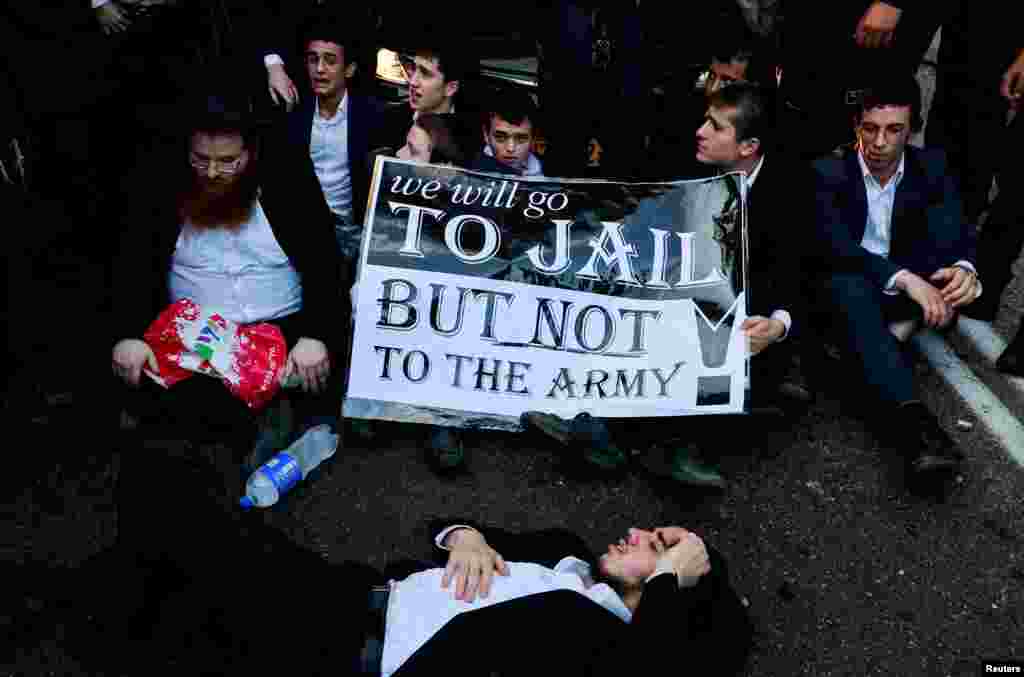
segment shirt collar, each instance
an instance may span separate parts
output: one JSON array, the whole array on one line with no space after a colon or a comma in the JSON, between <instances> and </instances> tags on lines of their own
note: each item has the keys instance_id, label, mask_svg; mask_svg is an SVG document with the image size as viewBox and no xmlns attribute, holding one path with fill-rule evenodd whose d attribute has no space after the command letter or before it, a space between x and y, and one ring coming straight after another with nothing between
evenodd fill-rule
<instances>
[{"instance_id":1,"label":"shirt collar","mask_svg":"<svg viewBox=\"0 0 1024 677\"><path fill-rule=\"evenodd\" d=\"M766 155L762 155L758 162L753 169L747 176L747 184L748 190L752 187L764 163Z\"/></svg>"},{"instance_id":2,"label":"shirt collar","mask_svg":"<svg viewBox=\"0 0 1024 677\"><path fill-rule=\"evenodd\" d=\"M346 91L334 115L330 118L323 118L320 116L319 97L316 97L314 115L314 120L324 124L336 124L346 117L348 92Z\"/></svg>"},{"instance_id":3,"label":"shirt collar","mask_svg":"<svg viewBox=\"0 0 1024 677\"><path fill-rule=\"evenodd\" d=\"M453 103L447 113L441 113L438 115L455 114L456 111ZM418 118L421 113L422 112L417 110L413 112L412 118L414 121Z\"/></svg>"},{"instance_id":4,"label":"shirt collar","mask_svg":"<svg viewBox=\"0 0 1024 677\"><path fill-rule=\"evenodd\" d=\"M876 184L880 183L867 166L864 160L861 149L857 147L857 158L865 181L873 180ZM903 176L905 167L905 152L901 155L897 169L887 186L891 183L895 186L900 182Z\"/></svg>"}]
</instances>

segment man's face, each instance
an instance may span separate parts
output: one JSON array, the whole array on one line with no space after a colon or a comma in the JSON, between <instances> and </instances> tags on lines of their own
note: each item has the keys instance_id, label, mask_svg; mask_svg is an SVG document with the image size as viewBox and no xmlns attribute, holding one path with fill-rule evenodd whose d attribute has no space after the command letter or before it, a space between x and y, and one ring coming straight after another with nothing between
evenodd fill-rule
<instances>
[{"instance_id":1,"label":"man's face","mask_svg":"<svg viewBox=\"0 0 1024 677\"><path fill-rule=\"evenodd\" d=\"M238 132L230 133L213 133L198 132L192 135L189 156L190 163L203 191L210 194L223 193L233 186L245 172L250 160L250 152L245 148L242 134Z\"/></svg>"},{"instance_id":2,"label":"man's face","mask_svg":"<svg viewBox=\"0 0 1024 677\"><path fill-rule=\"evenodd\" d=\"M858 142L866 165L874 173L883 173L894 168L900 160L911 135L911 106L882 106L862 112L860 121L856 129Z\"/></svg>"},{"instance_id":3,"label":"man's face","mask_svg":"<svg viewBox=\"0 0 1024 677\"><path fill-rule=\"evenodd\" d=\"M345 64L344 49L336 43L316 40L312 40L307 46L305 55L307 72L314 95L322 99L340 98L344 95L347 78L352 78L356 64Z\"/></svg>"},{"instance_id":4,"label":"man's face","mask_svg":"<svg viewBox=\"0 0 1024 677\"><path fill-rule=\"evenodd\" d=\"M437 58L426 55L418 55L407 65L407 73L409 85L409 105L415 111L424 113L447 112L442 110L457 91L459 82L447 82L439 68Z\"/></svg>"},{"instance_id":5,"label":"man's face","mask_svg":"<svg viewBox=\"0 0 1024 677\"><path fill-rule=\"evenodd\" d=\"M484 129L484 141L490 148L497 160L503 164L519 170L526 168L534 136L532 123L528 118L523 120L520 124L513 124L496 115L492 115L489 127Z\"/></svg>"},{"instance_id":6,"label":"man's face","mask_svg":"<svg viewBox=\"0 0 1024 677\"><path fill-rule=\"evenodd\" d=\"M397 156L401 159L408 160L416 162L429 163L432 151L432 144L430 136L424 129L414 124L410 128L407 134L406 145L397 151Z\"/></svg>"},{"instance_id":7,"label":"man's face","mask_svg":"<svg viewBox=\"0 0 1024 677\"><path fill-rule=\"evenodd\" d=\"M656 548L657 537L654 532L630 527L626 537L608 546L607 552L600 557L598 565L601 573L607 577L626 584L636 584L642 582L654 572L659 554Z\"/></svg>"},{"instance_id":8,"label":"man's face","mask_svg":"<svg viewBox=\"0 0 1024 677\"><path fill-rule=\"evenodd\" d=\"M744 142L738 142L733 121L736 109L710 107L706 113L705 120L696 133L696 159L701 163L728 170L734 168L748 153Z\"/></svg>"},{"instance_id":9,"label":"man's face","mask_svg":"<svg viewBox=\"0 0 1024 677\"><path fill-rule=\"evenodd\" d=\"M712 59L708 74L704 86L704 93L707 98L722 87L733 82L746 80L748 61L744 60L734 59L727 63Z\"/></svg>"}]
</instances>

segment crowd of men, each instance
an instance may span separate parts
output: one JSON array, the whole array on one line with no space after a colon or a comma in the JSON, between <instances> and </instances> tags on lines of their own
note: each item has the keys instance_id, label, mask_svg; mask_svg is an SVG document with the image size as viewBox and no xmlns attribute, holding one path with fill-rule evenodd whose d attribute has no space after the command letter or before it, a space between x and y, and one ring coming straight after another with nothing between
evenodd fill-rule
<instances>
[{"instance_id":1,"label":"crowd of men","mask_svg":"<svg viewBox=\"0 0 1024 677\"><path fill-rule=\"evenodd\" d=\"M825 16L797 1L788 7L781 51L744 24L723 26L709 54L703 90L672 93L659 113L628 97L613 104L588 97L571 79L572 64L585 60L573 51L573 23L588 3L558 3L561 30L545 37L548 61L564 91L539 100L518 89L496 96L473 88L480 61L454 31L423 30L401 57L408 82L408 105L388 108L355 82L375 67L344 9L319 8L295 31L300 61L292 63L285 28L247 57L262 62L267 82L256 86L235 61L205 65L203 75L176 80L187 105L165 119L170 143L129 174L114 224L121 240L112 270L110 336L118 405L142 423L159 422L234 443L226 465L235 467L252 448L260 427L249 410L212 379L192 379L166 391L142 374L157 359L141 335L163 307L182 297L222 309L235 323L272 322L280 327L289 347L285 371L302 386L289 396L303 425L338 418L348 326L337 308L349 308L375 155L525 177L583 176L596 144L610 148L600 167L602 176L635 181L670 181L741 171L748 184L750 283L758 292L742 327L749 339L755 404L796 411L817 383L793 381L794 365L811 353L838 352L848 398L865 404L865 415L905 465L911 487L945 481L960 469L963 456L918 395L905 341L920 327L947 329L961 312L992 321L1024 238L1021 208L1010 199L1020 167L991 157L979 179L972 157L974 146L1023 148L1020 122L999 117L1018 108L1024 91L1024 50L1010 40L989 42L975 72L945 68L936 100L940 145L919 149L908 142L922 127L922 94L914 73L937 27L943 26L943 49L963 48L966 21L958 2L931 12L923 3L845 2ZM325 610L356 608L341 629L311 630L320 664L372 674L451 672L457 659L472 673L503 669L520 675L538 650L569 673L626 670L632 655L673 666L679 655L712 656L725 675L741 670L751 630L718 556L686 529L634 530L597 559L570 533L513 536L458 520L434 526L437 546L450 551L445 568L416 568L390 587L354 563L332 566L252 524L245 533L197 489L183 516L145 496L154 461L128 452L122 469L123 549L74 575L46 570L54 608L63 612L96 577L116 575L136 587L86 643L116 637L125 660L153 655L153 638L123 639L128 624L150 612L144 591L156 575L141 561L169 560L192 581L160 612L166 640L186 647L216 624L215 648L253 663L275 639L246 621L268 613L249 595L270 570L297 580L346 580L321 600L273 600L281 617L318 617ZM453 428L432 428L427 459L441 472L465 467L464 443ZM685 485L722 486L710 460L679 452L670 472ZM103 32L118 33L141 14L137 3L92 0ZM435 592L455 581L455 599L470 601L495 589L497 599L471 615L448 611ZM582 133L571 124L580 107L599 117L605 105L625 131ZM968 124L975 102L961 96L976 84L988 127L979 141ZM1010 373L1024 373L1024 341L1017 337L998 364ZM637 29L627 10L620 23L620 59L627 62ZM210 484L179 458L165 464L197 488ZM517 634L534 652L487 640ZM628 64L619 69L621 93L633 86ZM988 203L992 174L999 174L1000 196ZM216 567L196 551L226 552ZM43 574L13 573L34 586ZM132 154L120 134L111 147ZM565 93L583 97L570 108ZM977 223L987 215L978 244Z\"/></svg>"}]
</instances>

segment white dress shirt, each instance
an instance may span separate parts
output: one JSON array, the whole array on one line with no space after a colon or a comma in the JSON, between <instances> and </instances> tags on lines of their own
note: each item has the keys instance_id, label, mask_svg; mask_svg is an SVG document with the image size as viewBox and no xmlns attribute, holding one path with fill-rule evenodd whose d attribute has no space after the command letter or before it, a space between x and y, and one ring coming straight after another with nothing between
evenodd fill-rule
<instances>
[{"instance_id":1,"label":"white dress shirt","mask_svg":"<svg viewBox=\"0 0 1024 677\"><path fill-rule=\"evenodd\" d=\"M276 239L261 205L257 199L249 219L237 229L201 229L185 224L179 234L168 277L168 285L172 303L186 297L207 308L218 308L227 320L243 324L272 320L292 314L302 308L302 286L300 276Z\"/></svg>"},{"instance_id":2,"label":"white dress shirt","mask_svg":"<svg viewBox=\"0 0 1024 677\"><path fill-rule=\"evenodd\" d=\"M867 166L858 147L857 156L863 176L867 200L867 217L865 231L860 245L867 251L887 259L890 253L892 220L896 191L904 176L905 164L905 153L900 159L896 172L883 187ZM896 287L897 278L905 271L900 270L889 278L883 290L886 294L895 295L899 293ZM969 261L961 260L953 264L976 274L975 267ZM979 281L978 286L978 297L981 289Z\"/></svg>"},{"instance_id":3,"label":"white dress shirt","mask_svg":"<svg viewBox=\"0 0 1024 677\"><path fill-rule=\"evenodd\" d=\"M350 223L352 219L352 189L348 153L347 106L347 91L333 116L325 119L320 115L319 98L317 98L313 114L310 142L310 154L316 174L329 207L334 214L345 223Z\"/></svg>"},{"instance_id":4,"label":"white dress shirt","mask_svg":"<svg viewBox=\"0 0 1024 677\"><path fill-rule=\"evenodd\" d=\"M441 587L444 568L434 568L414 574L400 581L392 581L387 611L381 675L388 677L398 670L404 662L446 624L461 613L490 606L529 595L556 590L573 590L609 610L626 623L631 621L632 614L615 591L605 583L593 583L589 565L574 557L565 557L552 568L529 562L508 562L509 576L494 575L487 599L477 598L471 603L454 599L453 583L447 590ZM448 533L462 526L453 526L440 533L435 541L440 547ZM566 626L565 632L570 635L575 629Z\"/></svg>"}]
</instances>

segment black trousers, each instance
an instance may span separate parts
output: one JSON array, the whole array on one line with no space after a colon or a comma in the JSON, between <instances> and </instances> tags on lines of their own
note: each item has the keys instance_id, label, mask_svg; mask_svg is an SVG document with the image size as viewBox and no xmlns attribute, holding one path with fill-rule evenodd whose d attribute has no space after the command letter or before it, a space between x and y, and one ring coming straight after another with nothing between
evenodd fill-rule
<instances>
[{"instance_id":1,"label":"black trousers","mask_svg":"<svg viewBox=\"0 0 1024 677\"><path fill-rule=\"evenodd\" d=\"M983 319L994 319L1002 293L1013 278L1012 265L1020 256L1024 242L1024 206L1016 193L1024 184L1024 168L1012 160L1024 151L1024 123L1019 112L1010 127L1004 133L1005 145L1000 143L999 147L1005 149L1005 162L999 169L997 178L998 194L980 234L978 246L978 272L983 285L983 296L973 303L978 307L968 314Z\"/></svg>"},{"instance_id":2,"label":"black trousers","mask_svg":"<svg viewBox=\"0 0 1024 677\"><path fill-rule=\"evenodd\" d=\"M65 630L66 648L91 671L135 675L266 674L329 675L354 674L368 622L367 597L370 586L382 582L382 576L369 566L352 561L332 565L315 553L298 546L283 533L267 525L259 512L244 513L237 508L238 486L206 459L169 447L127 445L122 449L118 489L119 531L117 545L92 558L65 577L55 577L73 608L92 614L93 622L74 624Z\"/></svg>"},{"instance_id":3,"label":"black trousers","mask_svg":"<svg viewBox=\"0 0 1024 677\"><path fill-rule=\"evenodd\" d=\"M915 302L903 295L887 295L875 284L860 274L838 274L832 276L825 282L820 307L829 309L837 339L855 358L869 397L881 407L898 405L917 398L912 368L905 356L900 344L889 331L888 324L897 321L922 318L922 312Z\"/></svg>"}]
</instances>

